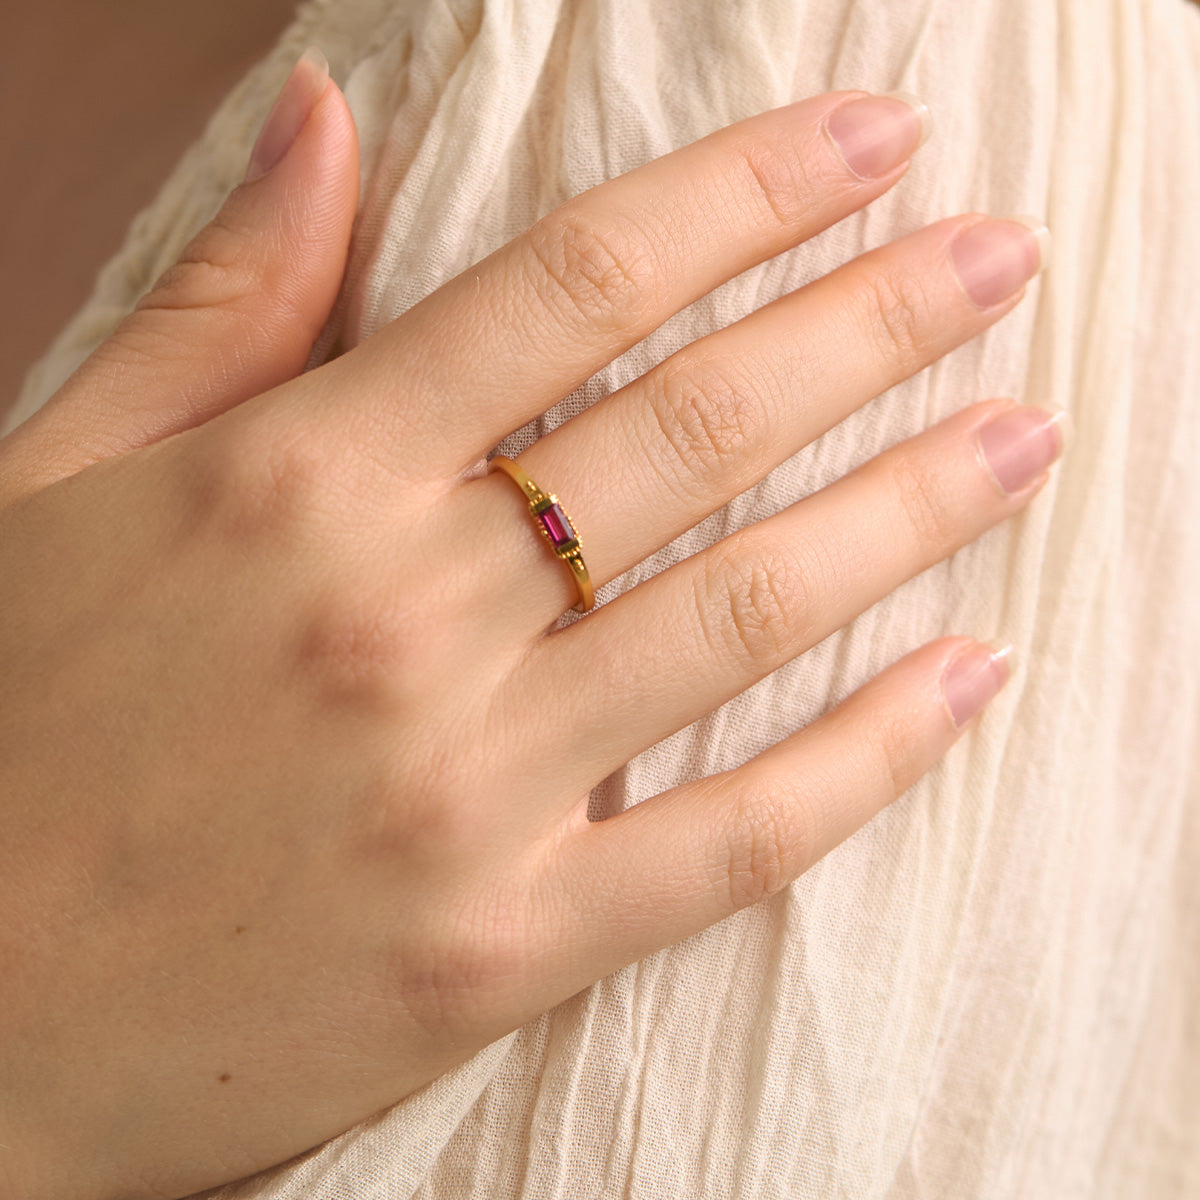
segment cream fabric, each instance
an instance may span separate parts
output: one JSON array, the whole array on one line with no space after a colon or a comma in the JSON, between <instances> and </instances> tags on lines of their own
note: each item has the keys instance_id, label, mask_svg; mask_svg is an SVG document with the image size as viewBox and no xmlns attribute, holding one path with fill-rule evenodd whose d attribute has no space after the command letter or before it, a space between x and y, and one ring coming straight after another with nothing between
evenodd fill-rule
<instances>
[{"instance_id":1,"label":"cream fabric","mask_svg":"<svg viewBox=\"0 0 1200 1200\"><path fill-rule=\"evenodd\" d=\"M750 521L762 518L968 403L998 393L1071 408L1078 432L1065 462L1028 511L912 581L774 677L642 756L598 791L596 806L612 812L689 777L733 766L813 718L910 649L947 632L1015 642L1018 673L978 725L928 777L779 896L602 981L375 1119L286 1165L215 1193L224 1198L777 1198L1193 1200L1200 1195L1200 761L1200 405L1200 12L1177 0L326 0L305 4L275 51L229 97L100 277L94 296L28 377L17 415L29 415L132 305L238 180L258 125L292 61L310 41L326 50L363 137L363 199L343 296L313 361L335 344L354 345L570 195L751 113L834 88L909 89L932 105L937 133L895 192L807 245L743 275L677 317L504 446L511 453L701 334L719 328L867 248L959 210L1045 214L1057 238L1053 267L1012 317L920 376L875 400L707 522L601 593L605 599Z\"/></svg>"}]
</instances>

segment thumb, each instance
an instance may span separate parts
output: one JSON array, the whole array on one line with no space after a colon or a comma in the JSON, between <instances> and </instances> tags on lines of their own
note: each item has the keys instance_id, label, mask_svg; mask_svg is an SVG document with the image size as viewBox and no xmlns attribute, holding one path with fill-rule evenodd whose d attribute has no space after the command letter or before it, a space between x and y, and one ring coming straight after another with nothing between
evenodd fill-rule
<instances>
[{"instance_id":1,"label":"thumb","mask_svg":"<svg viewBox=\"0 0 1200 1200\"><path fill-rule=\"evenodd\" d=\"M299 374L330 311L342 279L358 197L358 141L353 119L320 51L310 47L294 67L266 121L252 153L246 179L105 342L101 344L42 409L0 443L6 490L33 491L96 461L145 445L198 424Z\"/></svg>"}]
</instances>

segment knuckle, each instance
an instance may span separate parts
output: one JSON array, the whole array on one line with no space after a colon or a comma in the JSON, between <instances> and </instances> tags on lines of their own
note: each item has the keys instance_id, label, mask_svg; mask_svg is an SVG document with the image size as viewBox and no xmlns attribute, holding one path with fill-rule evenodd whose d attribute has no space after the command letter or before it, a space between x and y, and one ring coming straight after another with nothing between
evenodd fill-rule
<instances>
[{"instance_id":1,"label":"knuckle","mask_svg":"<svg viewBox=\"0 0 1200 1200\"><path fill-rule=\"evenodd\" d=\"M789 659L800 633L809 621L809 590L799 566L770 546L759 549L752 544L734 553L721 553L705 566L699 578L700 593L697 598L702 626L711 649L719 657L730 659L757 678Z\"/></svg>"},{"instance_id":2,"label":"knuckle","mask_svg":"<svg viewBox=\"0 0 1200 1200\"><path fill-rule=\"evenodd\" d=\"M760 783L738 788L728 809L727 844L725 851L725 880L732 912L751 906L779 892L800 872L802 864L808 860L809 837L805 828L804 809L797 804L796 797L777 783Z\"/></svg>"},{"instance_id":3,"label":"knuckle","mask_svg":"<svg viewBox=\"0 0 1200 1200\"><path fill-rule=\"evenodd\" d=\"M526 904L516 889L498 884L465 895L457 904L444 908L421 938L408 937L389 964L384 990L408 1019L430 1033L443 1038L448 1032L471 1036L505 1019L505 1009L520 1000L539 949L538 939L529 926ZM415 944L430 948L415 952L410 948ZM411 924L408 913L404 924Z\"/></svg>"},{"instance_id":4,"label":"knuckle","mask_svg":"<svg viewBox=\"0 0 1200 1200\"><path fill-rule=\"evenodd\" d=\"M879 795L877 807L882 807L903 795L919 778L927 764L923 761L928 749L926 742L914 725L910 710L889 715L878 714L875 736L871 744L876 761L869 776L875 780Z\"/></svg>"},{"instance_id":5,"label":"knuckle","mask_svg":"<svg viewBox=\"0 0 1200 1200\"><path fill-rule=\"evenodd\" d=\"M316 697L319 708L391 714L409 712L415 717L421 710L423 690L429 679L430 637L427 625L381 601L369 602L366 589L348 578L312 606L296 632L291 661L301 689ZM436 780L438 763L429 776Z\"/></svg>"},{"instance_id":6,"label":"knuckle","mask_svg":"<svg viewBox=\"0 0 1200 1200\"><path fill-rule=\"evenodd\" d=\"M551 221L538 222L530 231L525 243L535 263L537 293L554 309L564 310L572 318L582 317L590 326L617 332L641 325L654 308L659 287L656 257L650 239L627 218L600 228L583 215L567 213Z\"/></svg>"},{"instance_id":7,"label":"knuckle","mask_svg":"<svg viewBox=\"0 0 1200 1200\"><path fill-rule=\"evenodd\" d=\"M804 156L791 144L746 134L735 144L735 153L746 171L751 192L770 212L779 225L790 230L800 226L812 216L812 196L814 188Z\"/></svg>"},{"instance_id":8,"label":"knuckle","mask_svg":"<svg viewBox=\"0 0 1200 1200\"><path fill-rule=\"evenodd\" d=\"M927 458L898 452L890 467L891 487L898 500L901 513L910 539L922 559L938 560L958 541L956 512L959 507L946 492L945 486Z\"/></svg>"},{"instance_id":9,"label":"knuckle","mask_svg":"<svg viewBox=\"0 0 1200 1200\"><path fill-rule=\"evenodd\" d=\"M368 739L359 746L355 785L340 813L338 845L344 870L351 873L381 869L397 875L416 874L438 859L468 861L479 847L481 833L478 809L466 802L470 769L463 765L470 757L439 741L446 731L422 726L418 706L423 698L411 687L409 713L383 713L387 735L382 740ZM320 672L331 665L340 674L345 643L336 637L320 641L322 630L310 628L301 646L313 652L304 662ZM361 674L356 671L351 680L361 697ZM381 659L377 652L371 658L376 665ZM335 684L346 678L334 675Z\"/></svg>"},{"instance_id":10,"label":"knuckle","mask_svg":"<svg viewBox=\"0 0 1200 1200\"><path fill-rule=\"evenodd\" d=\"M329 506L331 486L327 452L313 433L292 424L284 433L266 430L249 421L232 422L206 438L203 451L197 455L193 491L197 516L206 517L223 537L234 541L273 542L287 549L307 529L313 516Z\"/></svg>"},{"instance_id":11,"label":"knuckle","mask_svg":"<svg viewBox=\"0 0 1200 1200\"><path fill-rule=\"evenodd\" d=\"M221 212L187 244L176 263L171 264L135 306L134 312L150 309L230 308L257 294L261 287L259 263L248 251L245 234L226 223Z\"/></svg>"},{"instance_id":12,"label":"knuckle","mask_svg":"<svg viewBox=\"0 0 1200 1200\"><path fill-rule=\"evenodd\" d=\"M748 378L740 377L738 368L727 362L700 362L677 355L662 365L646 405L658 435L650 449L650 460L660 466L660 473L673 489L682 487L688 496L710 496L712 481L750 465L750 454L765 424L764 405Z\"/></svg>"},{"instance_id":13,"label":"knuckle","mask_svg":"<svg viewBox=\"0 0 1200 1200\"><path fill-rule=\"evenodd\" d=\"M878 345L884 358L898 372L909 374L932 350L929 315L931 308L925 284L917 273L906 271L873 273L867 280L868 298L867 319L873 342Z\"/></svg>"}]
</instances>

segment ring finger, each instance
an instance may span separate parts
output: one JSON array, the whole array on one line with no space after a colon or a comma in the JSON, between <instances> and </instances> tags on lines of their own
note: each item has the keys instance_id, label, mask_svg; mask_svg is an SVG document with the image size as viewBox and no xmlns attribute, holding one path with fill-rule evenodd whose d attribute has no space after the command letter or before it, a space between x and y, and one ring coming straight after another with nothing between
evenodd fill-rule
<instances>
[{"instance_id":1,"label":"ring finger","mask_svg":"<svg viewBox=\"0 0 1200 1200\"><path fill-rule=\"evenodd\" d=\"M995 399L971 406L892 448L815 494L662 572L576 624L538 642L509 676L498 702L546 705L529 724L537 735L536 760L554 765L555 796L584 794L619 765L723 703L834 632L907 580L957 550L1024 506L1046 481L1046 470L1066 445L1065 415Z\"/></svg>"}]
</instances>

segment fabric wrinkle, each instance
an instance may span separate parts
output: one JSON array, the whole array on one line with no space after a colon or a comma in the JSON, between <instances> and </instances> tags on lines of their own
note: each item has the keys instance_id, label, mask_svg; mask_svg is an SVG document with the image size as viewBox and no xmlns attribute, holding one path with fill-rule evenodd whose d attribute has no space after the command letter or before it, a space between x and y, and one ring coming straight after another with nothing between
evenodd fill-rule
<instances>
[{"instance_id":1,"label":"fabric wrinkle","mask_svg":"<svg viewBox=\"0 0 1200 1200\"><path fill-rule=\"evenodd\" d=\"M1200 151L1183 135L1200 128L1200 12L1179 0L923 0L745 0L307 0L273 51L230 93L99 276L91 298L29 372L8 427L36 410L120 320L237 183L261 116L304 46L319 44L345 91L363 143L363 187L343 289L308 366L355 346L572 195L753 113L832 89L914 90L933 108L935 135L894 190L806 244L740 275L671 319L497 448L510 456L683 347L871 248L959 211L1044 214L1056 238L1055 260L1021 305L990 331L864 406L699 525L599 591L601 604L740 528L821 489L861 463L975 401L997 396L1070 408L1077 438L1031 507L910 581L771 677L635 759L592 791L589 816L611 815L687 780L728 769L808 723L912 648L951 632L1016 643L1017 673L1000 697L928 776L779 895L595 984L389 1109L287 1164L207 1194L216 1200L661 1200L815 1200L835 1196L905 1200L1191 1200L1200 1194L1200 871L1200 633L1193 599L1200 588L1200 350L1190 332L1200 327Z\"/></svg>"}]
</instances>

